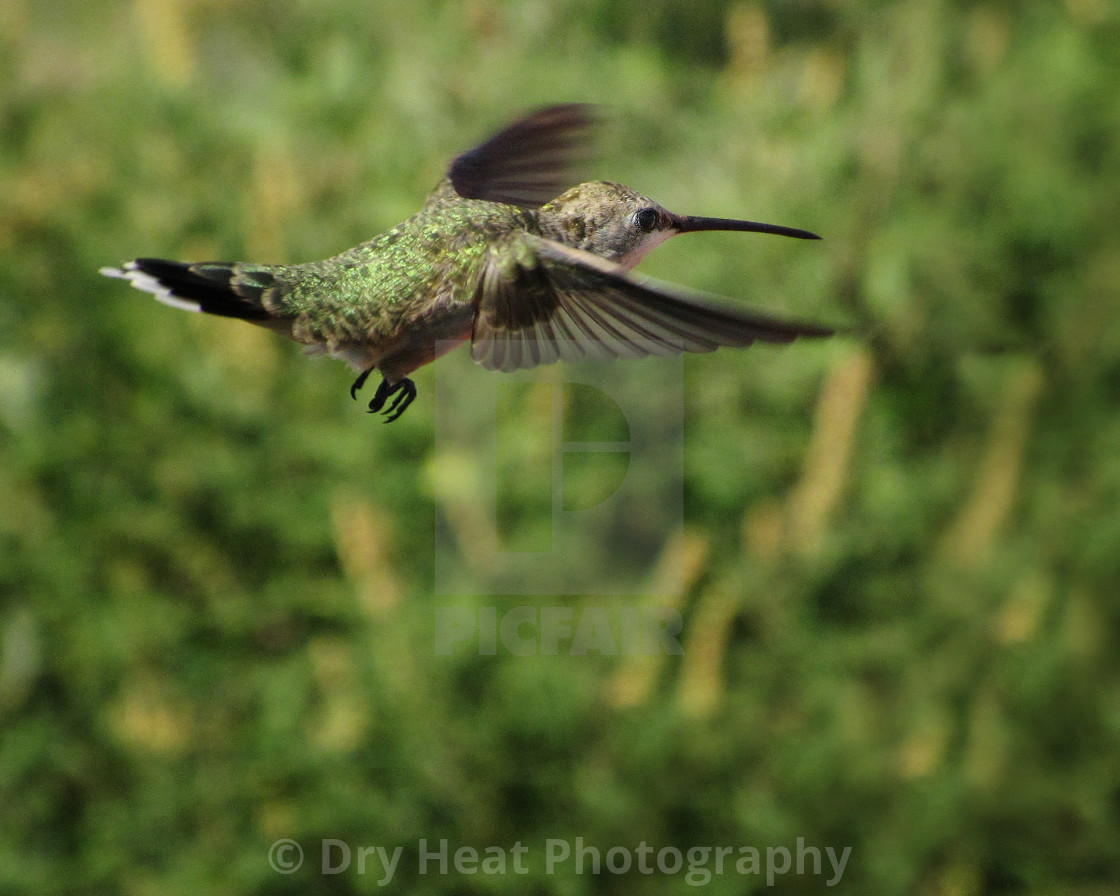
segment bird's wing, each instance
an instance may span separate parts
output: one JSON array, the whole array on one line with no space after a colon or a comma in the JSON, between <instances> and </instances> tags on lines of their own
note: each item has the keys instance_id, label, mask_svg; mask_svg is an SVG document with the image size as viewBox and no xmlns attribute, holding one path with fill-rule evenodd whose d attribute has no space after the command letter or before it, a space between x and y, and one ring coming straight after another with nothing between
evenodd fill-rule
<instances>
[{"instance_id":1,"label":"bird's wing","mask_svg":"<svg viewBox=\"0 0 1120 896\"><path fill-rule=\"evenodd\" d=\"M580 157L585 154L590 144L590 133L596 121L594 106L583 104L564 104L541 109L514 122L479 146L460 155L451 164L448 177L456 192L463 198L506 203L528 208L540 207L579 181L575 171Z\"/></svg>"},{"instance_id":2,"label":"bird's wing","mask_svg":"<svg viewBox=\"0 0 1120 896\"><path fill-rule=\"evenodd\" d=\"M704 296L629 275L620 266L586 252L524 232L490 253L481 276L472 341L472 359L486 368L508 372L562 360L572 362L711 351L721 346L744 347L756 341L787 343L799 337L825 337L834 331L824 326L776 318L756 312L733 308Z\"/></svg>"}]
</instances>

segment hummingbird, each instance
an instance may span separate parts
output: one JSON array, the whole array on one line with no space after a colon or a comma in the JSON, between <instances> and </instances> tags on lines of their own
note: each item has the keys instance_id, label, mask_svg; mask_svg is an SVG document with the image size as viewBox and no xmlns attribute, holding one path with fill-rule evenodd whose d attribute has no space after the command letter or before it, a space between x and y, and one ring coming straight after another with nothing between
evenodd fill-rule
<instances>
[{"instance_id":1,"label":"hummingbird","mask_svg":"<svg viewBox=\"0 0 1120 896\"><path fill-rule=\"evenodd\" d=\"M382 379L367 409L384 414L388 423L400 417L417 395L410 373L467 340L473 360L488 369L507 372L547 363L678 354L831 335L832 329L812 323L783 319L636 276L629 272L653 247L678 234L715 230L757 232L809 240L820 238L805 230L750 221L676 214L626 186L603 181L577 183L576 166L598 117L594 106L572 103L541 108L513 122L480 145L456 157L419 212L383 234L324 261L285 265L226 262L187 263L143 256L99 272L125 281L172 307L244 320L267 328L303 344L310 353L324 353L347 362L358 375L350 389L353 399L374 370Z\"/></svg>"}]
</instances>

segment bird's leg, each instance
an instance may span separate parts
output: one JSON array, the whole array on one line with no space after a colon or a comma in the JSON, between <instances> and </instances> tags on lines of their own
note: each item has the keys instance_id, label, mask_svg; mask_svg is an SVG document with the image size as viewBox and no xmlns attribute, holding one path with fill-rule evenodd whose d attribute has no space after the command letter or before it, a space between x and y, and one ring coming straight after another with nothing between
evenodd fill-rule
<instances>
[{"instance_id":1,"label":"bird's leg","mask_svg":"<svg viewBox=\"0 0 1120 896\"><path fill-rule=\"evenodd\" d=\"M399 418L416 397L417 391L414 383L409 378L403 378L394 385L390 385L388 380L383 378L374 397L369 404L369 413L375 413L381 411L390 395L398 394L386 412L386 423L391 422Z\"/></svg>"},{"instance_id":2,"label":"bird's leg","mask_svg":"<svg viewBox=\"0 0 1120 896\"><path fill-rule=\"evenodd\" d=\"M356 392L361 389L371 372L377 368L375 367L370 367L362 372L353 383L350 390L352 398L356 401Z\"/></svg>"}]
</instances>

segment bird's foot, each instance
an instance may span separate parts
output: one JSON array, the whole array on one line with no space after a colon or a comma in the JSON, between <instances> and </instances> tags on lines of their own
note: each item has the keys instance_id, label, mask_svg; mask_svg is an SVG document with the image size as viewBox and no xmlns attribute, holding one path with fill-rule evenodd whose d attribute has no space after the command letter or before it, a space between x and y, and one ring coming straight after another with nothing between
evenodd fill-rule
<instances>
[{"instance_id":1,"label":"bird's foot","mask_svg":"<svg viewBox=\"0 0 1120 896\"><path fill-rule=\"evenodd\" d=\"M385 413L387 423L399 418L416 397L417 392L415 384L409 378L404 378L391 386L387 380L383 379L374 397L369 404L369 413L376 413L381 411L389 397L396 393L396 397Z\"/></svg>"}]
</instances>

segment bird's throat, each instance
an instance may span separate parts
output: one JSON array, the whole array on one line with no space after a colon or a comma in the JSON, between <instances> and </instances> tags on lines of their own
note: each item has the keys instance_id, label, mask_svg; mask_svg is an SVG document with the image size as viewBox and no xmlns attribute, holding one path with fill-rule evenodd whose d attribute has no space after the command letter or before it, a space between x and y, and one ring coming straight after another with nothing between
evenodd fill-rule
<instances>
[{"instance_id":1,"label":"bird's throat","mask_svg":"<svg viewBox=\"0 0 1120 896\"><path fill-rule=\"evenodd\" d=\"M645 255L676 233L671 230L660 230L647 235L641 243L617 261L625 271L629 271L638 264Z\"/></svg>"}]
</instances>

